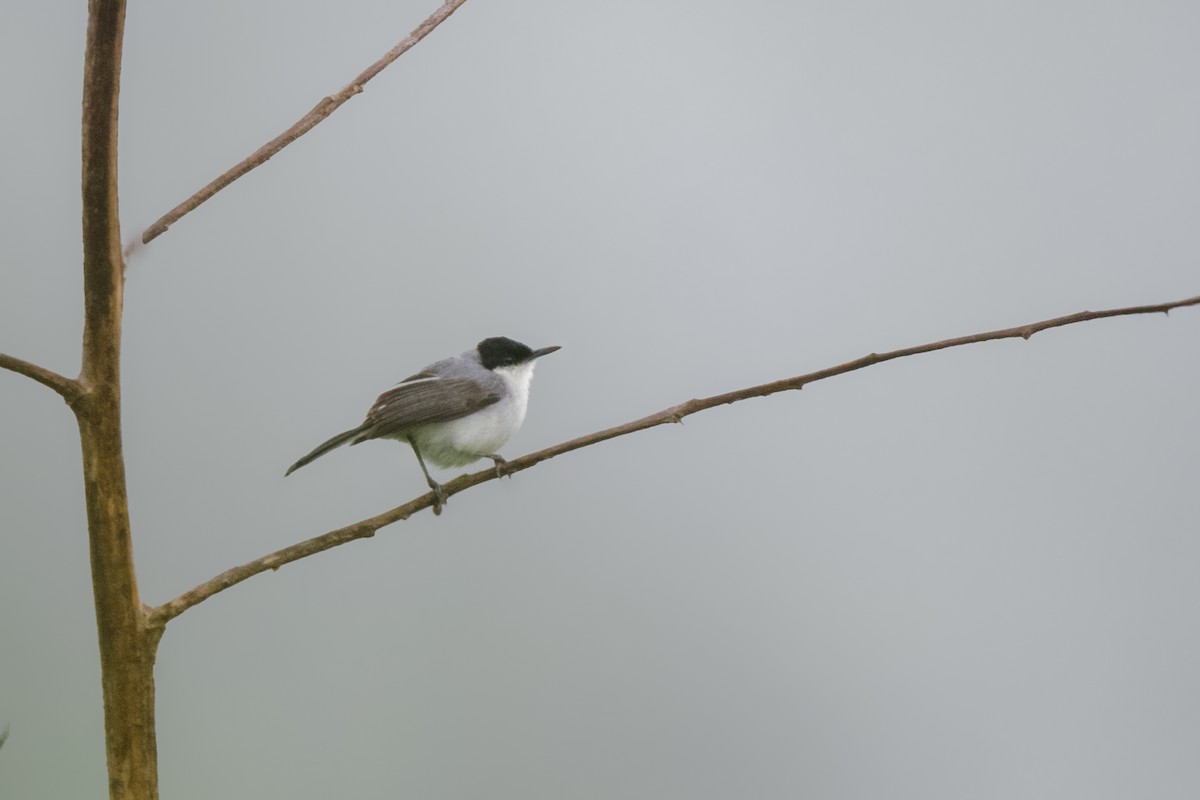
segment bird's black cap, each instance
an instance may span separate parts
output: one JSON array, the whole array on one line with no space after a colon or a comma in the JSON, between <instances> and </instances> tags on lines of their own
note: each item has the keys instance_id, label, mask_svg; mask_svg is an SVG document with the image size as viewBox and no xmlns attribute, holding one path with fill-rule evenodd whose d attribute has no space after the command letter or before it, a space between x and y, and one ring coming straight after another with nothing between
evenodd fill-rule
<instances>
[{"instance_id":1,"label":"bird's black cap","mask_svg":"<svg viewBox=\"0 0 1200 800\"><path fill-rule=\"evenodd\" d=\"M524 344L506 337L490 337L478 343L477 350L482 366L488 369L494 369L498 367L511 366L527 362L560 349L557 345L534 350Z\"/></svg>"}]
</instances>

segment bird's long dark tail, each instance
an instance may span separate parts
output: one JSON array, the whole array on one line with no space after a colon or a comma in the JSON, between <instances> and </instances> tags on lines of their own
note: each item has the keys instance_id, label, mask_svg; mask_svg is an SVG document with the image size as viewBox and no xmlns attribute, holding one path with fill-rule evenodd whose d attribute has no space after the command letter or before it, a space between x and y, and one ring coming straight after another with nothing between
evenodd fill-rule
<instances>
[{"instance_id":1,"label":"bird's long dark tail","mask_svg":"<svg viewBox=\"0 0 1200 800\"><path fill-rule=\"evenodd\" d=\"M312 451L292 465L285 473L285 477L293 472L332 450L350 442L356 437L365 432L370 425L368 421L358 427L336 435L318 446Z\"/></svg>"}]
</instances>

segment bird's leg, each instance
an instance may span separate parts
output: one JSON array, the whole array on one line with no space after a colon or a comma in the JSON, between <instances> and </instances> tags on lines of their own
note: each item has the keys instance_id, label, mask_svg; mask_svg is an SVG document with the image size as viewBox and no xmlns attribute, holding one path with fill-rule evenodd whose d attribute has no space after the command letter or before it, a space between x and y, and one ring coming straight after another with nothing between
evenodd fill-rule
<instances>
[{"instance_id":1,"label":"bird's leg","mask_svg":"<svg viewBox=\"0 0 1200 800\"><path fill-rule=\"evenodd\" d=\"M501 478L507 476L512 477L507 468L508 461L498 454L481 454L481 457L492 459L495 465L495 470L497 478Z\"/></svg>"},{"instance_id":2,"label":"bird's leg","mask_svg":"<svg viewBox=\"0 0 1200 800\"><path fill-rule=\"evenodd\" d=\"M414 451L424 474L428 485L435 495L435 501L433 507L434 515L440 515L447 500L443 487L432 478L429 473L419 449L414 440L408 439Z\"/></svg>"}]
</instances>

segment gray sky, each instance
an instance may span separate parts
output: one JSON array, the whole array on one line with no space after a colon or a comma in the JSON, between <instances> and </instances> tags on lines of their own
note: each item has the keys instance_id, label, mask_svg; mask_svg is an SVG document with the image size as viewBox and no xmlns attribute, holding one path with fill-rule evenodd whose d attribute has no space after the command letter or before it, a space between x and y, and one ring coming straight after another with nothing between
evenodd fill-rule
<instances>
[{"instance_id":1,"label":"gray sky","mask_svg":"<svg viewBox=\"0 0 1200 800\"><path fill-rule=\"evenodd\" d=\"M503 452L511 457L698 396L825 367L863 354L1082 310L1177 299L1200 293L1199 6L1188 2L503 3L475 0L307 137L184 220L132 262L126 296L125 433L140 587L157 604L228 567L401 503L425 490L412 454L390 442L338 451L284 481L283 469L327 436L357 424L377 394L421 366L494 334L564 349L540 365L527 424ZM1200 311L1101 322L889 364L572 454L454 498L440 519L428 514L228 591L170 624L157 664L162 797L421 798L1195 798L1200 791L1200 541L1196 524ZM132 3L129 10L122 95L122 214L128 238L337 89L433 11L433 2ZM0 725L12 725L0 759L0 798L100 797L104 784L101 704L76 431L62 402L29 380L0 374ZM9 3L0 8L0 79L6 103L0 181L0 349L73 374L81 329L78 133L84 5Z\"/></svg>"}]
</instances>

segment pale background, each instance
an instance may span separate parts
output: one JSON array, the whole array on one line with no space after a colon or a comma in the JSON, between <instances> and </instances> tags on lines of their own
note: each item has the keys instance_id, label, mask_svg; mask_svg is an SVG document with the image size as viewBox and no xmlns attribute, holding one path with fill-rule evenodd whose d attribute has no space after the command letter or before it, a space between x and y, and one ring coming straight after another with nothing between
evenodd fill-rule
<instances>
[{"instance_id":1,"label":"pale background","mask_svg":"<svg viewBox=\"0 0 1200 800\"><path fill-rule=\"evenodd\" d=\"M284 481L283 469L325 437L358 423L374 396L417 368L493 334L564 348L539 366L528 423L503 452L511 457L698 396L824 367L871 352L1079 311L1200 294L1200 5L1190 2L472 2L315 131L180 223L131 263L126 301L125 434L140 583L147 602L160 603L231 565L394 506L425 490L412 454L389 442L338 451ZM584 450L454 498L441 519L429 514L232 589L171 623L156 671L163 798L214 798L1194 798L1200 795L1199 310L1114 320L897 362ZM433 10L434 2L227 2L130 4L122 98L122 212L127 238L338 89ZM104 797L102 718L76 431L57 397L20 376L0 374L0 719L12 731L0 755L0 798ZM0 349L75 374L81 329L78 130L85 4L6 2L0 9Z\"/></svg>"}]
</instances>

